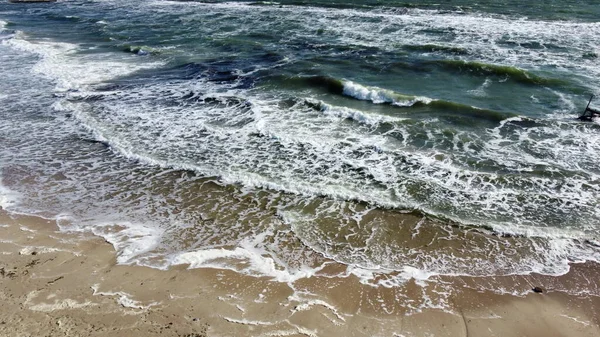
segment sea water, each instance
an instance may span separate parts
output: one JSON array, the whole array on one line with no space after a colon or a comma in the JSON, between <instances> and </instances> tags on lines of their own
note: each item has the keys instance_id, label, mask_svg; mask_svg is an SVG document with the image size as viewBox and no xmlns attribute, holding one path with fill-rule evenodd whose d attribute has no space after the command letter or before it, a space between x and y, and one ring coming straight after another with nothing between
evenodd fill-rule
<instances>
[{"instance_id":1,"label":"sea water","mask_svg":"<svg viewBox=\"0 0 600 337\"><path fill-rule=\"evenodd\" d=\"M430 280L437 275L495 276L537 273L554 276L568 272L570 262L599 261L600 127L597 122L578 122L591 94L600 94L600 7L592 1L478 1L400 3L391 1L272 1L72 1L45 4L0 4L0 205L7 210L55 218L63 230L92 232L105 238L117 248L119 263L165 268L175 264L226 269L290 284L319 273L332 264L347 266L337 277L355 276L372 286L399 287L408 280Z\"/></svg>"}]
</instances>

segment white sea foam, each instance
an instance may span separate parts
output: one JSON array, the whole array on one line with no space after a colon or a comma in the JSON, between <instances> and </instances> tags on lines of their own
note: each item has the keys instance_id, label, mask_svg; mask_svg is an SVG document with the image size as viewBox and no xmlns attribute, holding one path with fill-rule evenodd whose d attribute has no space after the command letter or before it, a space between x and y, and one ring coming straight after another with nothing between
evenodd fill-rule
<instances>
[{"instance_id":1,"label":"white sea foam","mask_svg":"<svg viewBox=\"0 0 600 337\"><path fill-rule=\"evenodd\" d=\"M27 308L30 310L44 312L54 312L60 310L64 310L81 309L92 306L95 304L89 301L81 302L71 299L63 299L65 300L56 301L53 303L39 303L31 305Z\"/></svg>"},{"instance_id":2,"label":"white sea foam","mask_svg":"<svg viewBox=\"0 0 600 337\"><path fill-rule=\"evenodd\" d=\"M175 265L188 264L190 269L201 268L208 268L227 269L253 276L260 277L267 276L279 282L292 283L298 279L307 278L315 274L318 269L310 268L306 266L296 270L292 270L278 263L276 258L272 256L268 256L266 252L260 248L267 233L263 233L252 239L245 239L240 243L240 247L229 249L222 248L218 249L208 249L197 251L178 254L174 258L171 263Z\"/></svg>"},{"instance_id":3,"label":"white sea foam","mask_svg":"<svg viewBox=\"0 0 600 337\"><path fill-rule=\"evenodd\" d=\"M305 246L332 260L348 265L346 276L354 275L365 285L395 288L411 280L424 287L431 281L435 282L437 275L456 276L475 276L537 273L547 275L562 275L568 272L570 263L588 261L600 261L600 252L589 245L581 243L579 239L586 236L585 232L572 231L556 228L547 228L527 227L514 230L522 235L519 246L520 256L516 259L512 257L505 260L501 258L505 253L505 242L491 240L487 241L473 241L465 244L470 247L463 257L459 252L449 254L445 249L435 250L412 248L403 249L403 241L396 243L388 239L378 238L374 233L367 239L366 248L352 247L356 244L344 246L339 239L334 249L329 243L330 239L320 231L319 219L329 217L336 213L336 208L330 207L326 213L315 216L302 216L298 214L283 213L282 217ZM350 231L353 243L370 224L364 224L356 227L356 232L352 232L342 216L339 227L345 232ZM468 240L455 234L445 237L441 233L437 240ZM489 259L490 252L495 252L500 258ZM505 228L496 228L497 232L504 233ZM368 244L369 240L374 240L376 244Z\"/></svg>"},{"instance_id":4,"label":"white sea foam","mask_svg":"<svg viewBox=\"0 0 600 337\"><path fill-rule=\"evenodd\" d=\"M34 290L27 294L23 305L27 306L29 310L44 312L48 312L60 310L79 309L85 308L94 305L94 303L90 301L81 302L71 299L56 300L52 303L46 303L42 302L38 303L32 303L38 297L41 292L40 290ZM54 298L51 296L46 299Z\"/></svg>"},{"instance_id":5,"label":"white sea foam","mask_svg":"<svg viewBox=\"0 0 600 337\"><path fill-rule=\"evenodd\" d=\"M280 215L285 222L289 224L296 235L302 241L304 245L316 251L329 259L344 264L348 266L345 273L339 276L345 277L352 275L358 278L362 284L373 286L381 286L391 288L400 286L410 280L414 280L420 285L424 285L431 277L441 274L440 272L424 270L405 265L399 265L395 268L391 266L386 266L371 264L367 266L354 262L357 261L365 262L369 259L362 259L359 256L363 253L359 251L354 251L347 255L341 255L333 253L329 251L327 245L315 242L310 238L308 238L305 232L300 227L307 223L312 223L311 218L304 218L298 214L294 214L290 212L280 212ZM353 262L354 258L347 259L350 256L359 257ZM439 260L442 265L447 262ZM329 239L324 237L323 242ZM312 231L309 227L307 231ZM383 242L378 243L383 245ZM387 275L384 277L380 276Z\"/></svg>"},{"instance_id":6,"label":"white sea foam","mask_svg":"<svg viewBox=\"0 0 600 337\"><path fill-rule=\"evenodd\" d=\"M111 223L89 224L83 229L88 230L91 228L91 232L96 235L102 237L108 242L112 244L117 252L117 262L121 264L131 264L136 262L136 257L153 250L157 247L164 232L160 227L143 224L128 223L122 222L117 224Z\"/></svg>"},{"instance_id":7,"label":"white sea foam","mask_svg":"<svg viewBox=\"0 0 600 337\"><path fill-rule=\"evenodd\" d=\"M308 198L323 196L341 200L362 200L374 205L398 208L417 208L432 214L466 223L491 225L496 231L549 239L536 252L545 252L527 264L520 261L510 270L503 264L492 272L537 273L562 274L573 260L599 259L597 254L572 240L590 237L590 231L538 227L548 225L548 219L566 219L556 212L563 211L569 216L577 205L583 207L582 218L598 219L600 215L588 203L598 198L598 188L587 183L598 179L594 164L598 148L594 132L564 123L551 122L527 129L518 127L523 118L506 119L488 132L474 135L445 128L433 118L420 124L403 124L404 119L325 104L320 114L299 106L280 110L277 99L262 96L253 91L232 89L236 86L200 80L152 84L100 93L84 91L87 85L109 80L149 65L138 64L139 57L127 54L80 55L78 45L29 40L22 35L2 44L41 56L35 71L57 82L59 89L80 89L69 97L85 99L87 93L102 95L106 101L93 104L60 101L53 107L70 111L101 140L126 157L166 168L179 168L222 177L222 181L300 194ZM436 38L420 31L446 29L458 31L456 44L474 52L486 62L524 65L529 68L564 63L577 69L593 66L587 61L575 64L561 52L544 51L546 58L538 51L502 46L501 40L505 34L517 43L533 39L556 39L560 47L581 52L586 45L578 34L571 46L563 37L583 28L590 28L590 44L596 40L597 25L489 18L469 14L459 16L415 10L401 16L363 11L289 7L267 9L312 29L318 24L327 25L340 43L351 45L370 45L386 49L399 44L436 43ZM288 282L314 275L318 268L291 268L274 253L263 248L258 240L234 240L230 245L217 244L208 248L175 254L172 262L189 264L191 268L213 267L230 269L256 276L268 276L277 281ZM368 256L359 250L344 254L321 248L331 244L328 236L306 238L308 233L298 233L307 246L329 258L349 265L348 274L357 276L366 284L392 287L411 279L425 285L437 274L450 275L466 263L441 253L434 263L407 266L406 262L385 265L385 255ZM166 231L153 224L91 221L82 225L111 242L119 253L119 263L139 263L141 257L158 247ZM345 81L343 94L361 100L407 106L420 102L427 104L432 99L399 95L391 90ZM250 15L236 15L258 25L262 9L238 3L194 4L176 6L203 6L209 14L212 8L242 11ZM561 169L573 174L528 178L539 167ZM393 123L395 128L385 134L370 132L356 125L378 126L385 121ZM197 98L215 98L220 104L182 102L184 94L193 91ZM89 196L83 185L65 180L59 187ZM106 181L103 173L117 171L108 166L91 174L90 181ZM509 174L490 172L489 167L479 168L487 161L494 162ZM153 206L139 206L123 197L125 207L133 207L139 215ZM118 194L103 184L97 191L108 200ZM396 32L373 38L373 32L383 27L398 28ZM572 98L560 99L561 109L567 112L573 109ZM575 227L589 225L571 217L563 221ZM485 261L471 261L480 271L488 267ZM409 190L418 190L425 200L411 197ZM85 169L99 167L103 163L85 162ZM342 123L339 119L351 119L359 123ZM145 181L138 176L132 187ZM361 20L370 15L379 20ZM151 203L142 196L140 203ZM541 30L547 25L550 33Z\"/></svg>"},{"instance_id":8,"label":"white sea foam","mask_svg":"<svg viewBox=\"0 0 600 337\"><path fill-rule=\"evenodd\" d=\"M592 323L588 321L583 320L580 318L570 316L565 314L562 314L559 316L567 318L576 322L586 327L591 325Z\"/></svg>"},{"instance_id":9,"label":"white sea foam","mask_svg":"<svg viewBox=\"0 0 600 337\"><path fill-rule=\"evenodd\" d=\"M289 299L287 300L300 302L301 304L295 306L291 311L292 313L309 310L312 306L321 306L326 308L332 312L339 321L344 322L347 320L339 311L336 307L327 302L323 300L317 299L306 299L302 297L297 293L296 293L287 298Z\"/></svg>"},{"instance_id":10,"label":"white sea foam","mask_svg":"<svg viewBox=\"0 0 600 337\"><path fill-rule=\"evenodd\" d=\"M56 252L65 252L70 253L76 256L80 256L80 253L69 250L62 249L50 247L38 246L26 246L19 251L19 255L30 255L34 252L37 254L42 254Z\"/></svg>"},{"instance_id":11,"label":"white sea foam","mask_svg":"<svg viewBox=\"0 0 600 337\"><path fill-rule=\"evenodd\" d=\"M364 124L371 126L376 126L384 122L394 123L404 121L407 119L405 118L394 117L388 116L375 114L362 111L345 107L334 106L323 102L319 102L319 106L321 107L323 113L327 115L340 118L351 119Z\"/></svg>"},{"instance_id":12,"label":"white sea foam","mask_svg":"<svg viewBox=\"0 0 600 337\"><path fill-rule=\"evenodd\" d=\"M38 55L41 59L33 68L34 72L44 76L56 82L57 90L64 91L68 90L79 89L87 85L95 84L133 73L140 70L157 67L161 63L143 63L133 55L118 53L110 53L95 55L82 55L76 53L81 49L78 45L70 43L41 41L30 41L27 36L21 34L11 39L3 40L2 43L21 51Z\"/></svg>"},{"instance_id":13,"label":"white sea foam","mask_svg":"<svg viewBox=\"0 0 600 337\"><path fill-rule=\"evenodd\" d=\"M243 97L250 102L248 111L240 114L239 105L224 105L205 110L181 107L161 109L149 104L131 105L127 92L111 92L118 99L109 101L105 115L93 116L79 106L63 102L60 107L71 111L102 140L128 157L167 168L189 169L207 174L220 175L225 182L241 183L253 187L265 187L311 196L324 194L334 198L363 200L380 205L395 207L416 206L428 212L466 223L478 223L492 212L521 216L520 209L509 206L520 194L519 185L495 186L495 181L501 178L498 174L466 169L446 154L440 160L435 152L416 152L388 142L385 137L366 133L347 123L332 123L330 116L362 120L379 116L362 115L351 110L326 105L320 115L309 109L294 107L283 119L273 102L228 89L221 94L214 84L197 82L197 88L227 102L228 97ZM267 276L284 283L312 276L317 270L313 268L290 269L273 255L261 249L257 242L245 240L233 247L204 249L176 255L171 262L175 264L190 264L190 268L225 268L255 276ZM351 266L350 274L357 276L366 284L394 287L414 278L422 285L435 274L469 274L467 271L456 272L457 268L464 266L461 261L440 257L439 264L420 267L402 265L382 266L364 264L373 258L365 256L361 261L355 261L315 248L314 242L305 241L306 245L334 260ZM439 213L430 205L419 205L399 192L393 200L388 191L365 185L365 176L345 173L340 163L365 170L374 179L390 186L412 179L426 182L437 193L457 193L453 198L441 198L443 202L471 211L470 203L483 210L472 220L462 214L456 216ZM597 259L589 250L569 244L569 240L587 236L585 231L566 234L564 230L556 229L567 240L557 241L551 249L557 252L525 264L515 264L513 270L506 266L498 267L495 272L563 274L568 269L569 258ZM120 254L120 263L130 263L149 251L139 247L156 247L163 232L145 228L140 235L134 230L114 235L109 231L95 231L115 245ZM486 136L493 138L478 153L507 166L512 164L520 144L506 138L505 131L514 123L523 122L522 118L513 118L502 122ZM581 200L590 197L581 195L581 186L567 186L557 192L552 187L554 183L550 178L540 178L535 181L548 196ZM537 224L529 222L495 223L491 223L497 231L508 233L510 228L531 237L551 237L548 230L530 231ZM280 153L262 152L261 148L272 143L282 144L291 156L281 158ZM301 164L307 154L316 159L315 166L294 165L292 170L303 170L301 174L290 174L290 161ZM249 120L241 129L215 123L214 119L225 116L233 123ZM191 148L184 144L200 129L209 135ZM503 152L500 142L511 142L517 149L511 153ZM200 151L211 160L200 162L187 155ZM401 155L406 164L401 172L393 163L396 155ZM541 161L532 157L522 159L514 165L529 163L537 166ZM261 158L261 173L256 172L249 164L255 163L254 158ZM152 87L139 89L134 95L145 95L158 89ZM156 130L169 130L157 139L152 136ZM329 165L325 173L314 174L321 165ZM479 260L479 271L493 268ZM173 86L168 90L183 91L190 89ZM360 151L361 157L352 157L353 151ZM328 174L337 170L339 177ZM432 129L430 139L437 137ZM256 133L262 136L258 139L252 137ZM409 138L413 132L405 130ZM376 122L373 118L364 124ZM390 276L381 279L382 273ZM352 142L344 141L351 136Z\"/></svg>"},{"instance_id":14,"label":"white sea foam","mask_svg":"<svg viewBox=\"0 0 600 337\"><path fill-rule=\"evenodd\" d=\"M92 295L96 296L100 296L117 297L117 303L123 307L126 308L145 310L160 304L160 302L153 302L146 304L142 302L132 299L130 294L121 291L113 292L107 292L99 291L99 286L100 285L96 284L91 287L93 291Z\"/></svg>"},{"instance_id":15,"label":"white sea foam","mask_svg":"<svg viewBox=\"0 0 600 337\"><path fill-rule=\"evenodd\" d=\"M411 106L418 102L429 104L432 100L425 97L418 97L398 94L392 91L380 88L363 86L363 85L350 81L343 81L343 93L348 96L361 100L371 101L376 104L387 103L399 106Z\"/></svg>"},{"instance_id":16,"label":"white sea foam","mask_svg":"<svg viewBox=\"0 0 600 337\"><path fill-rule=\"evenodd\" d=\"M484 97L488 96L486 89L489 88L492 83L491 79L490 78L486 78L482 85L475 89L468 91L470 93L475 96L480 97Z\"/></svg>"},{"instance_id":17,"label":"white sea foam","mask_svg":"<svg viewBox=\"0 0 600 337\"><path fill-rule=\"evenodd\" d=\"M4 185L2 183L2 179L1 170L0 172L0 208L1 208L5 210L9 210L18 203L19 198L19 194L14 191L11 190Z\"/></svg>"},{"instance_id":18,"label":"white sea foam","mask_svg":"<svg viewBox=\"0 0 600 337\"><path fill-rule=\"evenodd\" d=\"M297 115L285 122L276 118L276 110L268 106L270 102L263 102L251 97L253 117L255 121L239 132L215 127L210 116L200 116L177 112L179 120L189 124L179 123L175 126L172 121L162 117L168 114L161 112L159 116L149 110L153 107L147 106L132 114L136 108L129 105L120 110L116 119L135 116L149 121L146 127L171 130L171 135L160 141L166 141L163 149L153 149L145 144L147 140L130 139L131 135L117 135L110 125L105 125L83 113L78 115L100 138L129 157L165 167L192 169L210 175L221 175L226 182L241 182L246 185L272 188L301 194L316 195L324 194L338 198L358 199L394 207L413 207L416 203L411 200L393 200L376 190L362 189L355 184L328 178L320 181L298 179L294 176L274 174L282 169L276 165L260 174L246 170L245 161L259 155L248 150L233 159L239 161L236 169L227 169L221 153L210 153L218 159L210 165L204 165L195 161L165 155L165 151L180 148L175 142L178 135L184 137L191 127L205 128L222 141L225 137L229 143L235 136L247 143L248 135L255 131L266 137L292 148L298 144L309 144L311 153L317 155L319 164L329 164L328 160L322 160L328 155L349 165L364 169L381 181L392 183L402 176L427 182L451 193L468 192L470 196L447 201L460 209L474 194L479 198L486 198L480 204L486 212L497 211L508 213L519 210L505 208L519 193L518 189L503 187L497 191L489 190L482 192L481 180L501 180L501 176L468 170L460 166L461 158L454 160L448 155L445 160L437 160L434 153L415 153L410 149L401 154L407 156L411 169L407 172L397 172L391 163L394 159L388 139L358 133L354 130L335 129L333 136L314 132L314 128L306 125L316 125L323 120L306 121ZM344 92L349 96L378 103L383 102L402 105L410 105L419 100L428 103L428 99L409 96L405 97L384 89L365 86L348 80L344 85ZM367 161L349 160L346 152L337 150L341 142L336 137L345 133L360 139L358 146L374 146L380 153ZM507 141L502 135L497 142L475 139L474 143L480 142L487 144L484 154L492 160L506 162L502 165L513 165L524 171L532 170L513 159L514 155L498 157L495 146ZM376 117L344 108L326 106L323 114L354 119L373 126L378 122ZM532 165L548 164L518 149L523 155L522 159ZM550 196L555 192L550 191L551 179L540 179L537 183L544 186ZM397 128L404 138L401 145L406 145L411 133L402 128ZM576 187L559 196L574 199ZM252 10L243 5L224 4L246 10ZM495 189L494 182L484 184L485 188ZM223 113L227 116L236 109L230 111L222 110L213 112ZM428 137L433 140L437 135L428 130ZM459 146L459 136L451 140ZM153 115L152 121L140 114ZM422 208L428 212L437 213L434 209ZM289 129L297 130L296 134L290 135ZM140 148L150 148L147 152L139 151ZM396 186L392 188L401 190L405 186ZM314 173L301 167L309 175ZM465 219L461 214L455 218ZM202 90L213 90L209 87ZM153 139L153 145L158 145ZM520 143L514 143L517 148Z\"/></svg>"}]
</instances>

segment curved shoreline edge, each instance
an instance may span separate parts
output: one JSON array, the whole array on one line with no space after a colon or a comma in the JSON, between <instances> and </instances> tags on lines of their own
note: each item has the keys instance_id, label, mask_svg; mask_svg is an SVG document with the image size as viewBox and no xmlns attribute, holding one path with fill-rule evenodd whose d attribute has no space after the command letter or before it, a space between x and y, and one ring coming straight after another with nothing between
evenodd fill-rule
<instances>
[{"instance_id":1,"label":"curved shoreline edge","mask_svg":"<svg viewBox=\"0 0 600 337\"><path fill-rule=\"evenodd\" d=\"M520 336L600 336L600 297L583 294L571 295L553 289L576 284L586 278L596 279L600 274L600 265L594 263L574 264L568 274L557 277L535 275L494 278L446 278L444 282L452 282L456 292L447 298L453 310L428 309L412 312L394 307L393 292L362 285L356 279L348 278L337 283L325 277L316 277L303 281L302 289L317 289L329 285L329 290L321 297L304 297L285 284L220 269L186 269L184 265L162 270L137 266L117 265L115 252L111 245L100 238L80 233L62 233L52 221L31 216L11 215L0 209L0 229L3 239L0 250L3 257L0 267L0 292L6 309L0 313L0 334L11 335L48 333L52 335L68 331L70 335L123 336L132 334L150 336L257 336L266 335L353 336L391 335L412 336L432 335L457 336ZM520 296L475 290L470 285L478 282L495 288L512 284L521 286L526 293ZM409 293L416 298L429 296L429 291L415 283L407 285L412 289ZM527 289L534 285L544 288L545 293L537 294ZM367 304L368 300L384 304L379 311Z\"/></svg>"}]
</instances>

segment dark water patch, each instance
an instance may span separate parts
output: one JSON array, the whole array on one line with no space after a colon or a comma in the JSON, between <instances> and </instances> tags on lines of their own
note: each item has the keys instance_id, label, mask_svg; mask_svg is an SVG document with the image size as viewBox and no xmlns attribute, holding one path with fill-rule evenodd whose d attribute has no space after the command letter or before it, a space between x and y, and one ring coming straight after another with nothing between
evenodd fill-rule
<instances>
[{"instance_id":1,"label":"dark water patch","mask_svg":"<svg viewBox=\"0 0 600 337\"><path fill-rule=\"evenodd\" d=\"M148 69L143 69L133 74L113 80L109 83L100 84L93 87L94 91L104 92L130 89L137 86L142 86L151 83L179 80L187 81L201 78L203 73L209 69L206 64L191 62L162 68Z\"/></svg>"},{"instance_id":2,"label":"dark water patch","mask_svg":"<svg viewBox=\"0 0 600 337\"><path fill-rule=\"evenodd\" d=\"M406 45L401 48L409 51L429 53L439 52L444 53L455 55L466 55L470 53L467 49L459 47L430 44L426 44L424 45Z\"/></svg>"},{"instance_id":3,"label":"dark water patch","mask_svg":"<svg viewBox=\"0 0 600 337\"><path fill-rule=\"evenodd\" d=\"M455 114L497 122L513 117L519 116L514 113L496 111L487 109L483 109L464 104L449 101L439 100L435 100L428 103L417 102L412 106L417 107L421 107L426 105L441 112Z\"/></svg>"},{"instance_id":4,"label":"dark water patch","mask_svg":"<svg viewBox=\"0 0 600 337\"><path fill-rule=\"evenodd\" d=\"M440 42L444 42L449 43L453 42L457 36L455 29L450 27L444 28L436 28L428 27L430 28L425 28L418 31L418 33L423 35L430 36L437 38Z\"/></svg>"},{"instance_id":5,"label":"dark water patch","mask_svg":"<svg viewBox=\"0 0 600 337\"><path fill-rule=\"evenodd\" d=\"M311 109L315 111L321 111L325 108L323 104L319 101L320 102L316 102L307 100L302 100L302 104L303 104Z\"/></svg>"},{"instance_id":6,"label":"dark water patch","mask_svg":"<svg viewBox=\"0 0 600 337\"><path fill-rule=\"evenodd\" d=\"M133 74L119 79L113 80L111 85L125 86L136 85L142 85L149 82L157 82L173 80L189 80L204 79L211 82L232 84L234 89L248 89L254 86L257 80L257 74L252 73L258 69L268 69L283 60L283 57L275 53L263 53L258 55L252 55L246 58L232 58L207 60L203 62L191 62L179 64L173 64L169 67L146 69L141 70ZM138 47L133 47L132 52L136 51Z\"/></svg>"},{"instance_id":7,"label":"dark water patch","mask_svg":"<svg viewBox=\"0 0 600 337\"><path fill-rule=\"evenodd\" d=\"M81 22L85 20L86 19L83 19L78 16L64 15L52 13L49 13L45 15L46 18L53 21L57 21L62 22L60 21L67 22Z\"/></svg>"},{"instance_id":8,"label":"dark water patch","mask_svg":"<svg viewBox=\"0 0 600 337\"><path fill-rule=\"evenodd\" d=\"M325 90L330 93L338 95L342 95L344 91L344 85L343 81L327 76L308 76L306 77L294 77L288 78L283 82L287 82L293 85L305 85L311 87L321 88Z\"/></svg>"},{"instance_id":9,"label":"dark water patch","mask_svg":"<svg viewBox=\"0 0 600 337\"><path fill-rule=\"evenodd\" d=\"M393 61L395 62L391 62L384 67L387 69L396 70L409 71L414 73L418 73L429 72L432 70L423 65L423 64L417 62L399 61Z\"/></svg>"},{"instance_id":10,"label":"dark water patch","mask_svg":"<svg viewBox=\"0 0 600 337\"><path fill-rule=\"evenodd\" d=\"M118 84L114 83L104 83L96 85L95 85L91 87L94 91L101 92L107 92L117 90L122 87Z\"/></svg>"},{"instance_id":11,"label":"dark water patch","mask_svg":"<svg viewBox=\"0 0 600 337\"><path fill-rule=\"evenodd\" d=\"M315 58L314 62L318 62L318 58L322 58L330 55L332 57L341 58L339 57L361 59L370 57L387 58L398 54L396 51L392 52L387 52L376 46L359 46L347 44L340 44L322 43L321 41L307 40L297 40L287 45L288 48L297 52L303 53L309 51ZM311 53L317 53L315 55Z\"/></svg>"},{"instance_id":12,"label":"dark water patch","mask_svg":"<svg viewBox=\"0 0 600 337\"><path fill-rule=\"evenodd\" d=\"M519 47L527 49L535 50L539 50L544 49L554 51L567 51L567 48L548 41L548 42L544 41L540 42L541 41L515 41L508 37L504 37L496 41L496 44L515 48Z\"/></svg>"},{"instance_id":13,"label":"dark water patch","mask_svg":"<svg viewBox=\"0 0 600 337\"><path fill-rule=\"evenodd\" d=\"M67 100L71 102L95 102L104 100L108 97L107 96L103 94L91 94L87 95L75 96L70 96Z\"/></svg>"},{"instance_id":14,"label":"dark water patch","mask_svg":"<svg viewBox=\"0 0 600 337\"><path fill-rule=\"evenodd\" d=\"M273 40L274 37L272 33L269 32L251 31L244 36L249 39L255 43L258 41L269 41Z\"/></svg>"},{"instance_id":15,"label":"dark water patch","mask_svg":"<svg viewBox=\"0 0 600 337\"><path fill-rule=\"evenodd\" d=\"M202 98L202 102L210 105L217 106L222 108L235 106L239 111L243 112L247 112L252 108L252 104L246 99L241 97L233 96L219 96L217 97L210 96Z\"/></svg>"},{"instance_id":16,"label":"dark water patch","mask_svg":"<svg viewBox=\"0 0 600 337\"><path fill-rule=\"evenodd\" d=\"M110 148L110 144L107 141L101 140L85 137L81 137L77 140L88 143L102 146L104 148Z\"/></svg>"}]
</instances>

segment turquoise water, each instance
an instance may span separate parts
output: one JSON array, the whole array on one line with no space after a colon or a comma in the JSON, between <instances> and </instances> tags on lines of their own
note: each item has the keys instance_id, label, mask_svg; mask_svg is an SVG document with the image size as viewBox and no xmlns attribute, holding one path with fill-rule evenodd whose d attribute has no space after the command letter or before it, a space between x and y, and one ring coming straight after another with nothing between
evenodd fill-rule
<instances>
[{"instance_id":1,"label":"turquoise water","mask_svg":"<svg viewBox=\"0 0 600 337\"><path fill-rule=\"evenodd\" d=\"M598 260L600 126L576 120L592 94L600 94L600 6L593 1L483 1L411 2L371 1L187 2L159 1L64 1L52 4L0 4L1 113L1 169L5 207L57 217L106 236L106 223L118 223L129 229L110 239L125 252L121 262L165 265L176 259L177 252L240 246L244 238L269 233L261 219L273 214L308 249L346 265L381 266L384 258L364 253L325 228L349 221L359 228L368 210L408 212L458 226L523 237L535 263L516 263L512 268L498 259L496 268L483 267L475 273L564 273L567 261ZM399 259L384 270L399 270L406 265L444 274L469 273L469 262L451 256L439 266ZM222 222L199 230L210 239L181 244L176 229L187 228L217 209L224 211ZM260 206L231 203L252 194ZM204 194L206 184L218 185L218 197ZM395 246L385 242L372 243L382 251ZM307 206L317 199L326 207ZM383 223L392 232L398 223ZM366 243L370 236L363 233L359 241ZM314 219L333 219L325 225Z\"/></svg>"}]
</instances>

